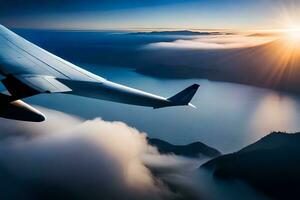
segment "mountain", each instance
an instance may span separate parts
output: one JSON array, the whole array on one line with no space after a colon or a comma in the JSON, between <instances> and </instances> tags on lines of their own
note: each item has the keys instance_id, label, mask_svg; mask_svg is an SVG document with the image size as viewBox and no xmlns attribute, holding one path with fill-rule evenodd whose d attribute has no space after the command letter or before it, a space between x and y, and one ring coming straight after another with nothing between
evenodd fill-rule
<instances>
[{"instance_id":1,"label":"mountain","mask_svg":"<svg viewBox=\"0 0 300 200\"><path fill-rule=\"evenodd\" d=\"M129 34L136 35L156 35L163 36L161 35L174 36L190 36L213 35L220 35L231 34L229 33L219 32L213 31L215 32L201 32L195 31L183 30L180 30L176 31L160 31L142 32L137 32L131 33Z\"/></svg>"},{"instance_id":2,"label":"mountain","mask_svg":"<svg viewBox=\"0 0 300 200\"><path fill-rule=\"evenodd\" d=\"M167 154L173 154L190 157L198 157L199 155L203 155L209 157L216 157L222 155L219 151L200 142L195 142L190 144L184 145L174 145L160 139L148 138L148 141L151 145L156 147L160 153Z\"/></svg>"},{"instance_id":3,"label":"mountain","mask_svg":"<svg viewBox=\"0 0 300 200\"><path fill-rule=\"evenodd\" d=\"M299 188L300 184L300 133L290 134L279 132L274 132L263 138L257 142L248 146L237 152L221 156L211 160L201 166L201 169L205 169L211 171L216 179L229 180L238 179L244 181L259 191L264 193L274 199L295 199L296 197L300 198L300 192Z\"/></svg>"}]
</instances>

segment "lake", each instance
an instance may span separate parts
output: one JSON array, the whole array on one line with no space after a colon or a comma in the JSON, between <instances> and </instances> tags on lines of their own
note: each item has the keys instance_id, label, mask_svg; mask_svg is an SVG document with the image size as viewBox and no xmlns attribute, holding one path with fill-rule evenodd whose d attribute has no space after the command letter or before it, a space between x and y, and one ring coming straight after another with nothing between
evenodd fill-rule
<instances>
[{"instance_id":1,"label":"lake","mask_svg":"<svg viewBox=\"0 0 300 200\"><path fill-rule=\"evenodd\" d=\"M272 131L281 131L294 132L300 130L300 98L292 95L276 92L271 90L236 84L221 82L216 82L200 79L178 80L160 79L146 76L139 74L128 68L123 68L85 64L77 64L82 67L112 81L166 97L171 96L193 83L197 83L201 85L199 90L192 102L198 109L194 109L189 107L174 107L159 109L155 109L98 100L62 94L48 95L40 95L29 98L27 102L46 107L62 111L88 119L92 119L98 117L111 121L122 121L140 130L145 132L151 137L160 138L176 144L184 144L196 141L200 141L218 149L223 153L227 153L235 151L259 139Z\"/></svg>"}]
</instances>

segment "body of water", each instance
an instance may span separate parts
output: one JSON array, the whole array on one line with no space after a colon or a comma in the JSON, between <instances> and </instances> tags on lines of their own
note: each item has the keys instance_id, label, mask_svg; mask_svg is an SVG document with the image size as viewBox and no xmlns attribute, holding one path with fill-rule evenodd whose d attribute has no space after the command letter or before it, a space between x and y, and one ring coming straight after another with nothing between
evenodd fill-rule
<instances>
[{"instance_id":1,"label":"body of water","mask_svg":"<svg viewBox=\"0 0 300 200\"><path fill-rule=\"evenodd\" d=\"M270 90L236 84L220 82L214 82L199 79L179 80L159 79L141 75L127 68L123 68L103 66L87 65L81 64L80 66L112 81L166 97L171 96L193 83L197 83L201 85L199 90L192 102L198 109L194 109L189 107L174 107L159 109L155 109L117 103L62 94L48 95L39 95L30 98L26 101L34 104L58 110L89 119L100 117L106 120L115 121L122 121L142 131L146 132L149 136L163 139L176 144L184 144L196 141L201 141L218 149L224 153L233 152L259 139L272 131L280 131L295 132L300 130L300 97L280 93Z\"/></svg>"}]
</instances>

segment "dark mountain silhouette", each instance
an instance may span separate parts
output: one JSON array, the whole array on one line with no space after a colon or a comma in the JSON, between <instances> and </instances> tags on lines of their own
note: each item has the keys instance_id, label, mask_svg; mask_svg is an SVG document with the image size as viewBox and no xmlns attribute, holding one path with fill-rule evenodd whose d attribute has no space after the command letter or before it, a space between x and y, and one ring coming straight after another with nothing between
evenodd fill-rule
<instances>
[{"instance_id":1,"label":"dark mountain silhouette","mask_svg":"<svg viewBox=\"0 0 300 200\"><path fill-rule=\"evenodd\" d=\"M203 155L209 157L216 157L222 155L219 151L200 142L195 142L190 144L184 145L174 145L160 139L148 138L148 142L153 146L157 147L157 148L160 153L167 154L173 154L190 157L198 157L199 155Z\"/></svg>"},{"instance_id":2,"label":"dark mountain silhouette","mask_svg":"<svg viewBox=\"0 0 300 200\"><path fill-rule=\"evenodd\" d=\"M258 190L275 199L298 199L300 196L300 192L299 188L300 184L300 133L290 134L279 132L274 132L255 143L235 153L225 155L215 158L201 166L202 169L206 169L213 172L214 177L218 179L227 180L237 179L242 180L249 184Z\"/></svg>"},{"instance_id":3,"label":"dark mountain silhouette","mask_svg":"<svg viewBox=\"0 0 300 200\"><path fill-rule=\"evenodd\" d=\"M195 31L183 30L178 30L176 31L160 31L142 32L137 32L131 33L129 34L136 35L164 35L171 36L169 35L182 36L189 36L206 35L223 35L232 34L230 33L219 32L215 31L211 32Z\"/></svg>"}]
</instances>

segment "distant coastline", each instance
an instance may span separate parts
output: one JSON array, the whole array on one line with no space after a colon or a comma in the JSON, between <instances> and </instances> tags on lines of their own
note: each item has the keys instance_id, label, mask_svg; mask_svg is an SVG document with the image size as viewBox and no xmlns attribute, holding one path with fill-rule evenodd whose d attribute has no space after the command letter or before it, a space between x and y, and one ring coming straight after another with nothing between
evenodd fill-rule
<instances>
[{"instance_id":1,"label":"distant coastline","mask_svg":"<svg viewBox=\"0 0 300 200\"><path fill-rule=\"evenodd\" d=\"M161 35L172 36L196 36L213 35L232 35L233 33L228 32L210 31L199 31L181 30L178 30L174 31L156 31L142 32L138 32L128 33L131 35L156 35L163 36Z\"/></svg>"}]
</instances>

